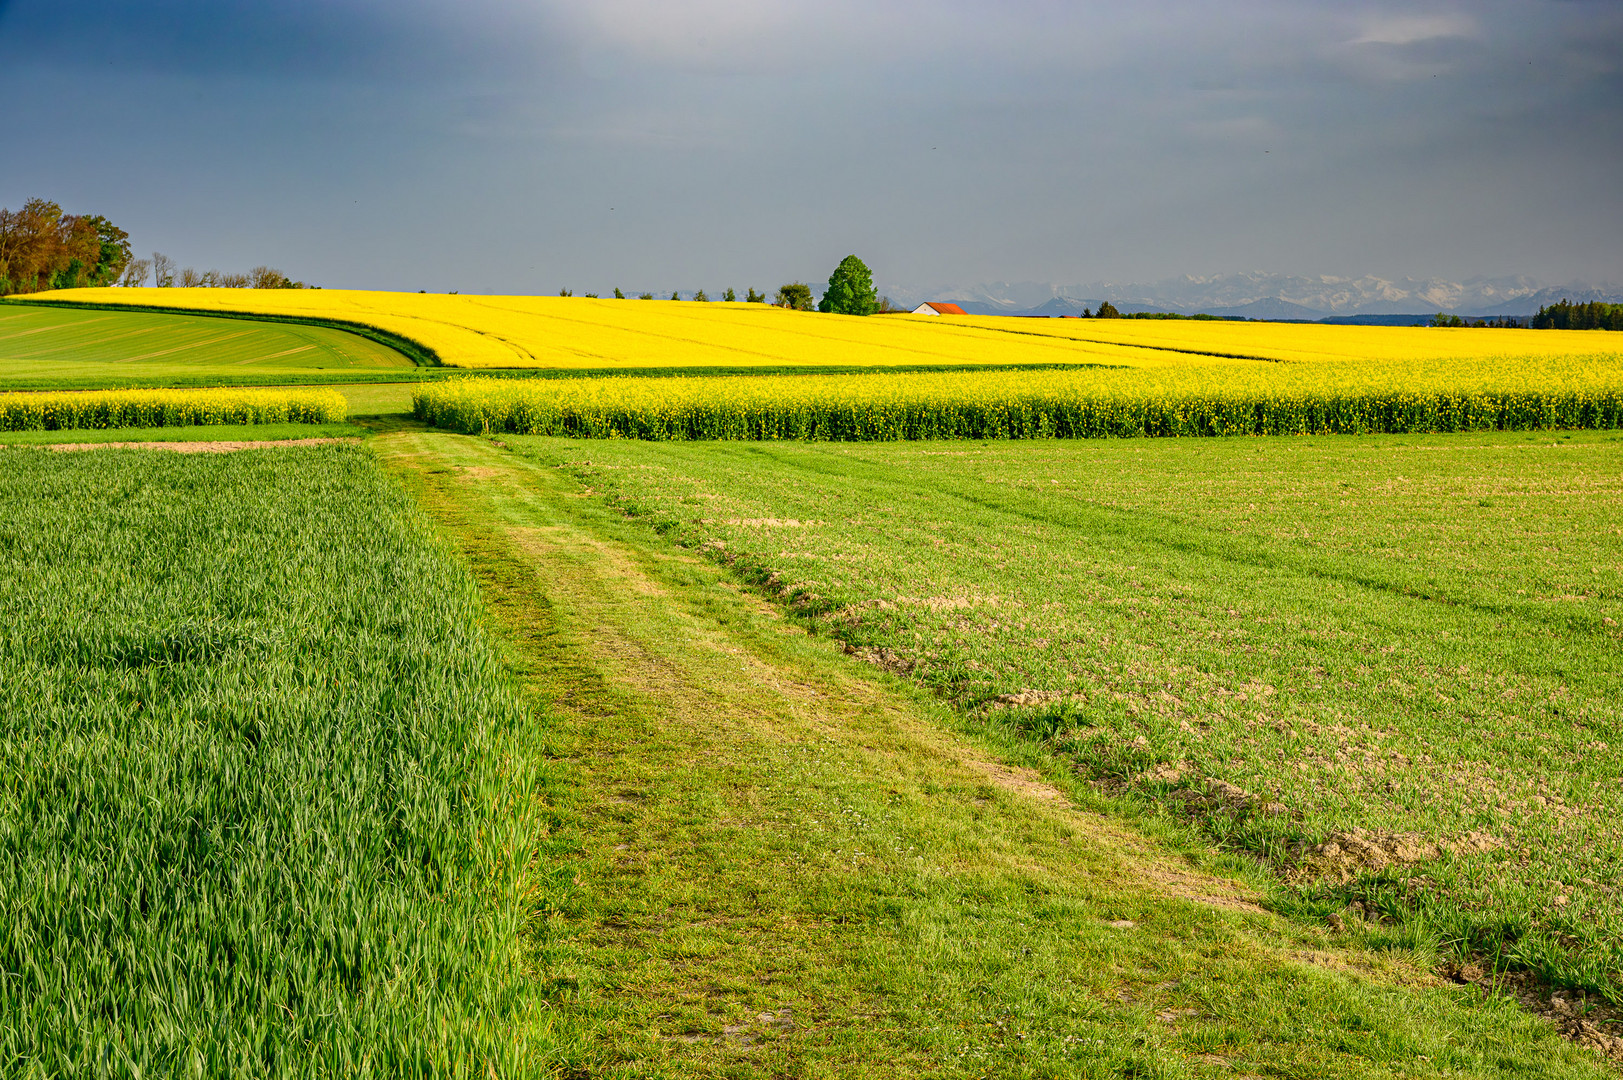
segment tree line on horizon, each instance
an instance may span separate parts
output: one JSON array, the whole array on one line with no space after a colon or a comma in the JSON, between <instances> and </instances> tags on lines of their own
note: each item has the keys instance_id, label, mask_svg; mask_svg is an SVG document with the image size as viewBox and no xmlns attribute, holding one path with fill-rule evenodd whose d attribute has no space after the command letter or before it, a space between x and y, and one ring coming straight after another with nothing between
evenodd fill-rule
<instances>
[{"instance_id":1,"label":"tree line on horizon","mask_svg":"<svg viewBox=\"0 0 1623 1080\"><path fill-rule=\"evenodd\" d=\"M156 251L150 259L135 258L126 232L101 215L65 213L58 203L33 197L18 210L0 209L0 296L87 287L143 287L150 278L155 287L310 288L269 266L259 266L245 273L200 272L190 267L178 268L172 258Z\"/></svg>"},{"instance_id":2,"label":"tree line on horizon","mask_svg":"<svg viewBox=\"0 0 1623 1080\"><path fill-rule=\"evenodd\" d=\"M1513 328L1591 330L1623 330L1623 304L1602 302L1572 303L1565 299L1555 304L1540 307L1532 317L1503 316L1491 318L1472 318L1438 312L1431 320L1431 327L1462 328Z\"/></svg>"},{"instance_id":3,"label":"tree line on horizon","mask_svg":"<svg viewBox=\"0 0 1623 1080\"><path fill-rule=\"evenodd\" d=\"M1558 303L1546 307L1541 305L1531 322L1534 329L1612 330L1623 330L1623 304L1595 302L1573 304L1564 299Z\"/></svg>"},{"instance_id":4,"label":"tree line on horizon","mask_svg":"<svg viewBox=\"0 0 1623 1080\"><path fill-rule=\"evenodd\" d=\"M752 287L748 288L744 302L766 304L796 310L857 315L895 313L901 310L892 305L888 297L877 296L870 270L856 255L845 257L834 271L820 300L815 297L810 285L797 281L781 285L770 301L765 293L759 293ZM736 291L730 286L719 299L723 302L738 302ZM692 295L692 302L710 302L711 298L702 288ZM628 299L622 288L613 289L613 299ZM642 292L637 298L643 300L655 300L653 292ZM568 288L560 288L559 297L570 297L575 294ZM681 301L680 291L672 291L669 300ZM582 293L583 298L599 298L597 293Z\"/></svg>"},{"instance_id":5,"label":"tree line on horizon","mask_svg":"<svg viewBox=\"0 0 1623 1080\"><path fill-rule=\"evenodd\" d=\"M123 287L145 287L150 277L153 287L284 289L320 288L290 278L279 270L266 266L258 266L245 273L224 273L214 270L200 272L190 266L177 268L175 261L162 253L154 252L152 259L133 259L117 284Z\"/></svg>"}]
</instances>

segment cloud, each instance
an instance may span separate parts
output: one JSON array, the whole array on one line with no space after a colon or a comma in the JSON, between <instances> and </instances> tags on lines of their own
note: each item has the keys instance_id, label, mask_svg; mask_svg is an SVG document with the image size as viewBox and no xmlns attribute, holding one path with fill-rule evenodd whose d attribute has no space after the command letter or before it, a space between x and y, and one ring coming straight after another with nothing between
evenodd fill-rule
<instances>
[{"instance_id":1,"label":"cloud","mask_svg":"<svg viewBox=\"0 0 1623 1080\"><path fill-rule=\"evenodd\" d=\"M1365 21L1361 35L1350 40L1349 45L1367 45L1407 46L1444 39L1478 37L1481 31L1475 21L1462 13L1429 15L1380 15Z\"/></svg>"}]
</instances>

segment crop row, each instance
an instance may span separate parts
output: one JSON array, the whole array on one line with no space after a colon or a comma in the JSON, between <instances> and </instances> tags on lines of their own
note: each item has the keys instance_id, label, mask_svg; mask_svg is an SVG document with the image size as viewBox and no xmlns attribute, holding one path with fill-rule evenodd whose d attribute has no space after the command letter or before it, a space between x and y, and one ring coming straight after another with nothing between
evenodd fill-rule
<instances>
[{"instance_id":1,"label":"crop row","mask_svg":"<svg viewBox=\"0 0 1623 1080\"><path fill-rule=\"evenodd\" d=\"M158 427L231 424L322 423L344 420L347 401L337 390L307 387L290 389L154 389L0 394L0 431Z\"/></svg>"},{"instance_id":2,"label":"crop row","mask_svg":"<svg viewBox=\"0 0 1623 1080\"><path fill-rule=\"evenodd\" d=\"M466 433L501 432L590 438L879 441L932 438L1049 438L1445 432L1550 428L1615 428L1623 425L1623 385L1536 389L1423 387L1415 389L1333 387L1317 392L1294 387L1231 387L1208 391L1165 384L1134 388L1087 373L1031 372L693 379L599 379L536 383L467 380L423 386L414 393L415 415L434 425Z\"/></svg>"}]
</instances>

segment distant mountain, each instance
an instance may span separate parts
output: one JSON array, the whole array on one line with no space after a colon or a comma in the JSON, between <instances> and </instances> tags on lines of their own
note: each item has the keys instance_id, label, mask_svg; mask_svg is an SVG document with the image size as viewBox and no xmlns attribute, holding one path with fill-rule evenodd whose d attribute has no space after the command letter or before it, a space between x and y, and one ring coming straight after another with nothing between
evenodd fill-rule
<instances>
[{"instance_id":1,"label":"distant mountain","mask_svg":"<svg viewBox=\"0 0 1623 1080\"><path fill-rule=\"evenodd\" d=\"M1096 307L1106 298L1121 311L1162 311L1250 318L1315 320L1335 316L1413 316L1418 312L1476 316L1527 315L1558 300L1623 302L1623 286L1612 284L1597 286L1575 283L1554 288L1529 277L1474 278L1460 283L1441 279L1313 277L1248 273L1203 276L1187 276L1150 283L1097 282L1077 285L999 282L925 289L896 287L885 290L892 299L912 306L929 299L955 302L976 314L1027 315L1065 315Z\"/></svg>"},{"instance_id":2,"label":"distant mountain","mask_svg":"<svg viewBox=\"0 0 1623 1080\"><path fill-rule=\"evenodd\" d=\"M1083 301L1055 296L1027 313L1034 315L1065 316L1082 314L1084 310L1092 311L1098 307L1099 301Z\"/></svg>"},{"instance_id":3,"label":"distant mountain","mask_svg":"<svg viewBox=\"0 0 1623 1080\"><path fill-rule=\"evenodd\" d=\"M1623 303L1623 288L1613 285L1597 288L1578 286L1541 289L1523 298L1460 314L1492 316L1507 315L1531 315L1540 307L1545 307L1566 300L1576 303L1584 303L1597 301L1607 303Z\"/></svg>"},{"instance_id":4,"label":"distant mountain","mask_svg":"<svg viewBox=\"0 0 1623 1080\"><path fill-rule=\"evenodd\" d=\"M1272 297L1229 307L1213 307L1203 309L1203 313L1221 317L1279 321L1313 321L1324 317L1327 312L1287 301L1276 297Z\"/></svg>"}]
</instances>

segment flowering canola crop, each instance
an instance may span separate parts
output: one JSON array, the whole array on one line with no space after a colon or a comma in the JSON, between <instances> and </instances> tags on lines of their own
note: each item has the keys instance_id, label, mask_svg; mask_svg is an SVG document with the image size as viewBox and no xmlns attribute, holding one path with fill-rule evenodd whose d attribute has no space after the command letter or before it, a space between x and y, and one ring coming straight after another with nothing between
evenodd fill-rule
<instances>
[{"instance_id":1,"label":"flowering canola crop","mask_svg":"<svg viewBox=\"0 0 1623 1080\"><path fill-rule=\"evenodd\" d=\"M1623 371L1616 362L1605 366L1550 362L1541 368L1481 374L1440 364L1394 380L1391 368L1228 362L1159 369L867 374L792 376L530 380L466 379L422 386L413 395L417 418L458 431L656 439L794 439L861 440L1417 432L1542 428L1616 428L1623 424Z\"/></svg>"},{"instance_id":2,"label":"flowering canola crop","mask_svg":"<svg viewBox=\"0 0 1623 1080\"><path fill-rule=\"evenodd\" d=\"M1601 332L1367 327L1203 321L1104 320L897 316L863 318L794 311L757 304L397 293L353 291L138 288L72 290L34 295L31 300L139 305L313 319L369 326L416 341L449 366L473 368L539 368L601 372L693 368L766 369L1101 365L1140 368L1183 367L1191 356L1291 363L1426 363L1448 361L1488 366L1599 354L1623 360L1623 336Z\"/></svg>"},{"instance_id":3,"label":"flowering canola crop","mask_svg":"<svg viewBox=\"0 0 1623 1080\"><path fill-rule=\"evenodd\" d=\"M344 420L347 400L335 390L324 388L271 389L228 389L157 389L0 394L0 430L7 431L281 423L324 423Z\"/></svg>"}]
</instances>

